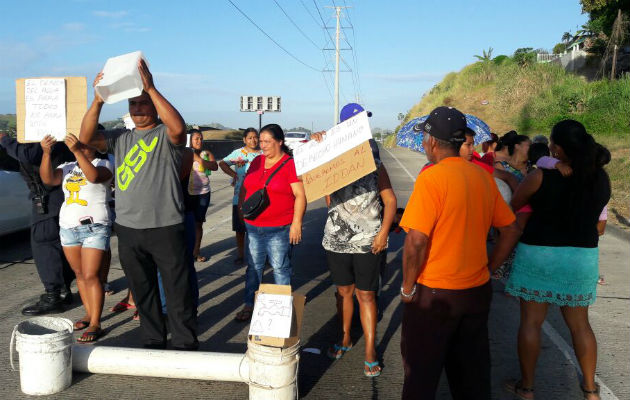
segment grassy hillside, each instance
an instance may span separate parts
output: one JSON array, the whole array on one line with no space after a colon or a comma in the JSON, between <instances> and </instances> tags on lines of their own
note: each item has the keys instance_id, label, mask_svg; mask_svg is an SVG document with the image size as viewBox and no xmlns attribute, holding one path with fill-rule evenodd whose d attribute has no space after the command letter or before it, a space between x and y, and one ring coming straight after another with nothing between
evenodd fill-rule
<instances>
[{"instance_id":1,"label":"grassy hillside","mask_svg":"<svg viewBox=\"0 0 630 400\"><path fill-rule=\"evenodd\" d=\"M14 114L0 114L0 132L14 132L16 129L16 115Z\"/></svg>"},{"instance_id":2,"label":"grassy hillside","mask_svg":"<svg viewBox=\"0 0 630 400\"><path fill-rule=\"evenodd\" d=\"M409 111L402 124L415 117L428 114L433 108L442 105L454 106L463 111L477 116L485 121L498 136L512 129L527 135L543 134L548 136L553 125L563 119L570 118L582 122L598 141L608 147L614 156L607 169L613 183L612 216L614 220L615 211L627 218L629 214L630 190L630 135L628 106L630 102L630 76L614 81L605 80L589 82L583 78L566 72L557 64L534 64L519 66L508 57L500 56L493 60L471 64L458 72L450 73L415 105Z\"/></svg>"}]
</instances>

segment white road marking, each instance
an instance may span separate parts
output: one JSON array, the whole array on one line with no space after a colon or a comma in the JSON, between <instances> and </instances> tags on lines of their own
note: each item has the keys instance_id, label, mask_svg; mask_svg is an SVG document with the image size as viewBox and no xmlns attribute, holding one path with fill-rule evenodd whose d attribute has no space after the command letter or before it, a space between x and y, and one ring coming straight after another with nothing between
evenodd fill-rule
<instances>
[{"instance_id":1,"label":"white road marking","mask_svg":"<svg viewBox=\"0 0 630 400\"><path fill-rule=\"evenodd\" d=\"M408 175L412 181L413 182L415 182L415 178L399 160L390 152L387 148L383 147L390 156L394 158L394 159L400 166Z\"/></svg>"},{"instance_id":2,"label":"white road marking","mask_svg":"<svg viewBox=\"0 0 630 400\"><path fill-rule=\"evenodd\" d=\"M553 326L546 321L545 321L542 327L543 331L547 336L564 356L576 369L581 376L581 370L574 354L573 348L567 344L567 343ZM619 400L617 396L613 393L611 389L607 387L601 378L597 375L595 375L595 380L600 386L600 396L602 400ZM415 179L398 159L387 149L383 147L389 155L393 157L409 176L413 183Z\"/></svg>"},{"instance_id":3,"label":"white road marking","mask_svg":"<svg viewBox=\"0 0 630 400\"><path fill-rule=\"evenodd\" d=\"M568 361L574 366L578 373L578 375L581 375L581 370L578 362L574 354L573 348L566 343L566 342L552 325L545 321L542 327L543 331L556 346ZM620 400L614 394L610 388L608 388L599 376L595 374L595 382L600 385L600 396L602 400Z\"/></svg>"}]
</instances>

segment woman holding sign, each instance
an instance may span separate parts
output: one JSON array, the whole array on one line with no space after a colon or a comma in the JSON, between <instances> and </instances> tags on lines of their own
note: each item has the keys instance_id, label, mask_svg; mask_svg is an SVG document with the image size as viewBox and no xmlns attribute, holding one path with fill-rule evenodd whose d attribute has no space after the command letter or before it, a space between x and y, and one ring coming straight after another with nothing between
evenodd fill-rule
<instances>
[{"instance_id":1,"label":"woman holding sign","mask_svg":"<svg viewBox=\"0 0 630 400\"><path fill-rule=\"evenodd\" d=\"M292 269L290 262L290 255L293 245L300 243L302 234L302 220L306 207L306 199L304 189L296 174L295 165L290 151L284 142L284 132L278 124L268 124L261 129L259 143L263 153L252 161L246 174L239 196L239 210L243 215L247 232L248 264L246 272L245 307L234 317L238 321L250 321L252 313L255 293L261 281L266 259L273 268L275 284L290 285Z\"/></svg>"},{"instance_id":2,"label":"woman holding sign","mask_svg":"<svg viewBox=\"0 0 630 400\"><path fill-rule=\"evenodd\" d=\"M75 136L68 134L65 140L67 147L75 156L77 161L62 164L53 171L50 155L55 139L51 136L46 136L41 142L43 154L40 170L40 176L43 183L50 186L63 185L65 199L59 214L60 238L64 253L76 276L80 296L86 311L85 316L74 323L74 330L86 330L77 340L81 342L94 342L103 334L100 321L103 306L104 290L99 278L99 271L103 258L109 247L111 231L111 217L108 202L110 198L110 182L112 178L112 168L109 160L96 158L95 148L82 144Z\"/></svg>"},{"instance_id":3,"label":"woman holding sign","mask_svg":"<svg viewBox=\"0 0 630 400\"><path fill-rule=\"evenodd\" d=\"M380 160L376 143L370 140L377 170L369 174L327 196L328 216L324 229L322 244L326 252L327 260L333 282L337 288L335 295L338 317L341 324L340 339L328 349L327 354L330 359L339 359L354 346L350 337L351 323L354 310L354 295L358 298L360 317L365 339L365 355L363 369L364 376L372 378L381 374L381 368L375 346L377 315L376 293L379 287L380 272L387 253L388 235L396 213L397 201L387 171ZM364 110L357 104L349 104L341 110L341 122ZM312 139L321 141L323 132L313 134Z\"/></svg>"}]
</instances>

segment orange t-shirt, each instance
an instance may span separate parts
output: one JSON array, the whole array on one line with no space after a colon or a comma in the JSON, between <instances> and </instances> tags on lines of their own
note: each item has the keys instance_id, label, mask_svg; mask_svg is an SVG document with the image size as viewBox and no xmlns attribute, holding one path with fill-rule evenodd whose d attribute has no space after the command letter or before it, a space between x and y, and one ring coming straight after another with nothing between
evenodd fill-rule
<instances>
[{"instance_id":1,"label":"orange t-shirt","mask_svg":"<svg viewBox=\"0 0 630 400\"><path fill-rule=\"evenodd\" d=\"M459 157L448 157L419 175L412 194L408 202L400 224L407 232L412 229L422 232L429 237L428 255L416 282L432 288L453 289L465 289L480 286L489 281L488 260L486 246L486 239L490 226L499 227L506 226L515 221L515 216L500 194L492 176L479 167Z\"/></svg>"}]
</instances>

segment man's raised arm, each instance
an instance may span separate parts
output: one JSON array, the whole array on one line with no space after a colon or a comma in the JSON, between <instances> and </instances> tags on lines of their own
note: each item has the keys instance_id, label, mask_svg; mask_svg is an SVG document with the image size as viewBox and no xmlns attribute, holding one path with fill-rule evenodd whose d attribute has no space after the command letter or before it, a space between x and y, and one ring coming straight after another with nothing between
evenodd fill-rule
<instances>
[{"instance_id":1,"label":"man's raised arm","mask_svg":"<svg viewBox=\"0 0 630 400\"><path fill-rule=\"evenodd\" d=\"M167 133L172 144L177 145L181 145L185 144L187 139L185 122L180 114L164 97L154 86L152 75L149 70L145 62L141 59L138 64L138 68L143 82L144 90L150 97L160 118L167 128Z\"/></svg>"},{"instance_id":2,"label":"man's raised arm","mask_svg":"<svg viewBox=\"0 0 630 400\"><path fill-rule=\"evenodd\" d=\"M96 148L100 151L106 151L107 147L104 135L97 131L100 113L104 103L103 99L94 90L94 99L90 107L87 111L83 118L81 125L79 137L79 141L84 144L92 146ZM102 78L103 74L99 72L94 81L93 86L95 86Z\"/></svg>"}]
</instances>

